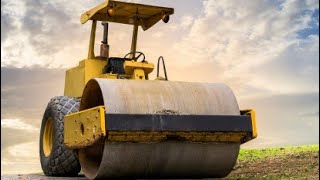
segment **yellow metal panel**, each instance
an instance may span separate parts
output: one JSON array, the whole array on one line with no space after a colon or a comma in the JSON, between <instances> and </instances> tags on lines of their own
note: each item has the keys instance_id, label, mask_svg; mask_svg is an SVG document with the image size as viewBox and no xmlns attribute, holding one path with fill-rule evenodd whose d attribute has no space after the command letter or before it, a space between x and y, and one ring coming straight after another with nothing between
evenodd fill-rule
<instances>
[{"instance_id":1,"label":"yellow metal panel","mask_svg":"<svg viewBox=\"0 0 320 180\"><path fill-rule=\"evenodd\" d=\"M89 10L82 14L80 18L81 23L83 24L88 21L91 17L100 11L105 10L106 12L106 7L108 6L109 2L109 0L108 0L104 1L104 2Z\"/></svg>"},{"instance_id":2,"label":"yellow metal panel","mask_svg":"<svg viewBox=\"0 0 320 180\"><path fill-rule=\"evenodd\" d=\"M100 114L100 122L101 132L102 136L106 136L106 130L105 115L105 107L103 106L101 106L96 108L99 108L99 111L98 111Z\"/></svg>"},{"instance_id":3,"label":"yellow metal panel","mask_svg":"<svg viewBox=\"0 0 320 180\"><path fill-rule=\"evenodd\" d=\"M64 117L64 145L69 148L76 149L86 147L92 145L102 137L106 136L105 117L105 110L104 106L98 106L93 108L70 114Z\"/></svg>"},{"instance_id":4,"label":"yellow metal panel","mask_svg":"<svg viewBox=\"0 0 320 180\"><path fill-rule=\"evenodd\" d=\"M137 80L145 80L145 74L143 69L134 69L134 71L132 75L132 79Z\"/></svg>"},{"instance_id":5,"label":"yellow metal panel","mask_svg":"<svg viewBox=\"0 0 320 180\"><path fill-rule=\"evenodd\" d=\"M44 145L42 146L45 157L49 157L52 151L53 144L56 142L53 142L54 138L53 139L54 133L54 127L52 117L49 117L46 122L42 139L42 143Z\"/></svg>"},{"instance_id":6,"label":"yellow metal panel","mask_svg":"<svg viewBox=\"0 0 320 180\"><path fill-rule=\"evenodd\" d=\"M252 127L252 139L256 138L257 137L257 133L256 118L255 111L252 109L244 109L246 110L241 110L241 115L250 115L251 119Z\"/></svg>"},{"instance_id":7,"label":"yellow metal panel","mask_svg":"<svg viewBox=\"0 0 320 180\"><path fill-rule=\"evenodd\" d=\"M104 66L107 64L107 61L103 60L91 59L87 59L89 60L85 60L85 83L87 83L90 79L98 77L101 75L102 75Z\"/></svg>"},{"instance_id":8,"label":"yellow metal panel","mask_svg":"<svg viewBox=\"0 0 320 180\"><path fill-rule=\"evenodd\" d=\"M81 15L80 20L82 24L86 23L89 20L105 21L118 23L129 24L133 25L135 23L130 19L136 14L137 10L139 14L138 16L139 18L138 25L140 26L145 30L151 27L155 24L160 20L161 20L164 15L170 15L174 13L174 9L165 7L153 6L141 4L122 2L108 0L87 11ZM109 9L112 9L111 12Z\"/></svg>"},{"instance_id":9,"label":"yellow metal panel","mask_svg":"<svg viewBox=\"0 0 320 180\"><path fill-rule=\"evenodd\" d=\"M113 79L118 79L118 74L114 74L110 73L111 74L103 74L98 77L102 78Z\"/></svg>"},{"instance_id":10,"label":"yellow metal panel","mask_svg":"<svg viewBox=\"0 0 320 180\"><path fill-rule=\"evenodd\" d=\"M250 113L252 122L252 126L253 132L252 133L252 137L255 138L257 137L257 131L256 122L256 118L255 111L252 109L250 109Z\"/></svg>"},{"instance_id":11,"label":"yellow metal panel","mask_svg":"<svg viewBox=\"0 0 320 180\"><path fill-rule=\"evenodd\" d=\"M75 67L66 71L64 93L65 96L77 97L81 97L85 82L85 73L84 66L77 66L79 67Z\"/></svg>"},{"instance_id":12,"label":"yellow metal panel","mask_svg":"<svg viewBox=\"0 0 320 180\"><path fill-rule=\"evenodd\" d=\"M151 63L142 62L130 61L125 61L124 64L124 69L126 74L133 74L135 68L136 69L143 69L146 75L152 72L154 68L154 65Z\"/></svg>"},{"instance_id":13,"label":"yellow metal panel","mask_svg":"<svg viewBox=\"0 0 320 180\"><path fill-rule=\"evenodd\" d=\"M87 59L85 59L79 62L79 66L85 66L85 64L86 60L89 60Z\"/></svg>"},{"instance_id":14,"label":"yellow metal panel","mask_svg":"<svg viewBox=\"0 0 320 180\"><path fill-rule=\"evenodd\" d=\"M154 132L132 131L107 131L105 115L105 106L98 106L93 108L70 114L64 117L64 143L68 148L75 149L83 148L92 145L96 142L102 137L107 137L108 141L117 142L157 142L166 141L170 137L176 137L183 141L196 142L238 142L243 143L258 136L257 135L255 121L255 113L253 109L247 110L242 110L241 113L243 115L250 115L252 120L252 126L253 130L252 134L245 132L166 132L168 131L160 132Z\"/></svg>"},{"instance_id":15,"label":"yellow metal panel","mask_svg":"<svg viewBox=\"0 0 320 180\"><path fill-rule=\"evenodd\" d=\"M91 59L95 57L94 52L95 35L96 33L96 26L97 22L94 20L92 23L92 25L90 37L89 46L88 55L88 59Z\"/></svg>"},{"instance_id":16,"label":"yellow metal panel","mask_svg":"<svg viewBox=\"0 0 320 180\"><path fill-rule=\"evenodd\" d=\"M87 59L79 62L79 66L70 69L66 71L64 96L78 97L82 97L83 90L86 84L90 79L98 77L102 75L104 66L108 63L104 60L92 59Z\"/></svg>"}]
</instances>

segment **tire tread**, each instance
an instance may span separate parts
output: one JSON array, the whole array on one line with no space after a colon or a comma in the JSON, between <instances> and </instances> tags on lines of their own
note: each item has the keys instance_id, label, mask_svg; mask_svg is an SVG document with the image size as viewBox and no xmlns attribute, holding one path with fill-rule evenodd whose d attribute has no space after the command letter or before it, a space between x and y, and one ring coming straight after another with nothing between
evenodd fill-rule
<instances>
[{"instance_id":1,"label":"tire tread","mask_svg":"<svg viewBox=\"0 0 320 180\"><path fill-rule=\"evenodd\" d=\"M77 154L74 150L67 149L63 144L64 138L64 116L71 113L78 112L80 104L80 100L76 98L63 96L58 96L53 98L52 98L48 104L47 108L51 108L52 117L55 122L53 123L55 127L54 126L55 132L54 143L53 148L51 154L48 158L49 158L49 163L45 164L44 165L41 161L43 170L46 175L55 176L74 176L78 174L81 169Z\"/></svg>"}]
</instances>

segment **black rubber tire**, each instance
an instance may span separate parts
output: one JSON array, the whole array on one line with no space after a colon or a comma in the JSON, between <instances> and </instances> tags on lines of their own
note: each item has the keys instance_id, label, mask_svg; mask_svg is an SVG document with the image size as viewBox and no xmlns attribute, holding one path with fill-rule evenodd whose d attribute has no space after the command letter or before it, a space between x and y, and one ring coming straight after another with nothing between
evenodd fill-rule
<instances>
[{"instance_id":1,"label":"black rubber tire","mask_svg":"<svg viewBox=\"0 0 320 180\"><path fill-rule=\"evenodd\" d=\"M51 99L47 106L47 107L43 116L40 133L40 147L39 145L41 166L43 171L45 175L50 176L77 176L81 169L81 167L78 159L78 155L76 151L72 150L66 148L63 143L64 139L64 116L70 113L79 111L80 100L76 98L63 96L59 96ZM50 155L46 157L43 150L43 135L46 123L49 117L51 117L53 122L53 136L54 136L52 148Z\"/></svg>"}]
</instances>

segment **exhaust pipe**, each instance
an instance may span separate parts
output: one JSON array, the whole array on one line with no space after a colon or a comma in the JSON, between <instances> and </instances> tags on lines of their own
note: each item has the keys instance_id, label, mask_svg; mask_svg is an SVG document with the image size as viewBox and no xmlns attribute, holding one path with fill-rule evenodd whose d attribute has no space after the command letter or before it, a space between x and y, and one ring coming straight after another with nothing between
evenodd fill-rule
<instances>
[{"instance_id":1,"label":"exhaust pipe","mask_svg":"<svg viewBox=\"0 0 320 180\"><path fill-rule=\"evenodd\" d=\"M108 23L106 22L102 22L103 28L103 40L100 42L102 43L100 47L100 56L108 59L109 57L109 52L108 37Z\"/></svg>"}]
</instances>

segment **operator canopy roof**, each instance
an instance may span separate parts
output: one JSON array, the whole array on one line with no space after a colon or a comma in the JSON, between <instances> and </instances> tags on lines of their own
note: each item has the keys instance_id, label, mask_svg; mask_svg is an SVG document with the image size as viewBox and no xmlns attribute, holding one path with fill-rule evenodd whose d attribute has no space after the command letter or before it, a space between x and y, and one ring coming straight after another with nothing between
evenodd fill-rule
<instances>
[{"instance_id":1,"label":"operator canopy roof","mask_svg":"<svg viewBox=\"0 0 320 180\"><path fill-rule=\"evenodd\" d=\"M80 20L82 24L86 23L89 20L105 21L125 24L129 24L134 25L136 19L136 24L142 27L143 30L147 30L155 24L160 20L164 18L168 18L171 14L175 13L173 8L162 7L132 3L114 1L110 0L106 0L106 1L89 10L82 14ZM164 20L165 22L169 20Z\"/></svg>"}]
</instances>

